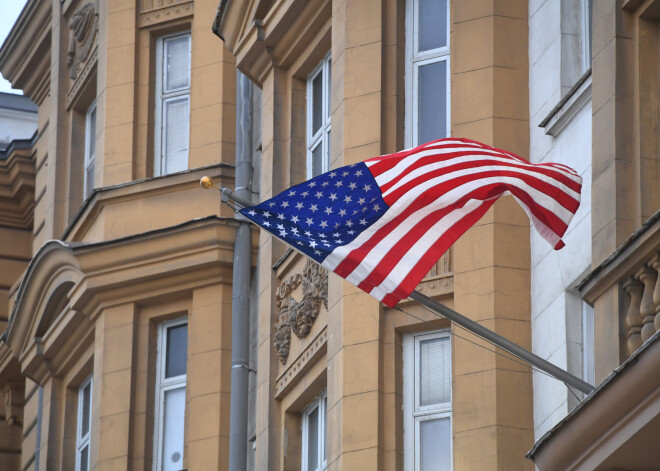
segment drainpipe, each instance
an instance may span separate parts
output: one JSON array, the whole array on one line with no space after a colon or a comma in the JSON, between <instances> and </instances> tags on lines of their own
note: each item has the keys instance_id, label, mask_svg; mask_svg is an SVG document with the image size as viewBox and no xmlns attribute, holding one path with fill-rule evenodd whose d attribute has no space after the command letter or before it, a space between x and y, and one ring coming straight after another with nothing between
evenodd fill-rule
<instances>
[{"instance_id":1,"label":"drainpipe","mask_svg":"<svg viewBox=\"0 0 660 471\"><path fill-rule=\"evenodd\" d=\"M237 213L236 219L241 221L237 229L234 246L232 300L232 359L231 378L229 448L229 470L234 471L246 471L247 461L247 444L249 367L250 325L250 287L251 265L251 233L250 224L246 218ZM235 193L244 199L251 200L250 185L252 176L251 147L252 142L251 81L237 69L236 110L236 152Z\"/></svg>"}]
</instances>

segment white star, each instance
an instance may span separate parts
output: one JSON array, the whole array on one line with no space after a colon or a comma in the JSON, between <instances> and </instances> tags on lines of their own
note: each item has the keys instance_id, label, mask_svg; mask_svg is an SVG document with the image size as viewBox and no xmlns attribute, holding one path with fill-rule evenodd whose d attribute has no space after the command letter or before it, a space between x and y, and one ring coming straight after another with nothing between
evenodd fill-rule
<instances>
[{"instance_id":1,"label":"white star","mask_svg":"<svg viewBox=\"0 0 660 471\"><path fill-rule=\"evenodd\" d=\"M357 186L356 183L352 182L349 184L349 188L352 190L354 190L356 187Z\"/></svg>"},{"instance_id":2,"label":"white star","mask_svg":"<svg viewBox=\"0 0 660 471\"><path fill-rule=\"evenodd\" d=\"M339 214L341 216L345 216L346 214L346 210L342 209L340 209Z\"/></svg>"},{"instance_id":3,"label":"white star","mask_svg":"<svg viewBox=\"0 0 660 471\"><path fill-rule=\"evenodd\" d=\"M343 173L342 171L342 177L344 177L348 175L349 173L348 171L344 171Z\"/></svg>"},{"instance_id":4,"label":"white star","mask_svg":"<svg viewBox=\"0 0 660 471\"><path fill-rule=\"evenodd\" d=\"M288 196L293 196L297 193L293 190L290 190Z\"/></svg>"},{"instance_id":5,"label":"white star","mask_svg":"<svg viewBox=\"0 0 660 471\"><path fill-rule=\"evenodd\" d=\"M270 206L272 208L275 204L275 202L270 202L269 204L269 208Z\"/></svg>"},{"instance_id":6,"label":"white star","mask_svg":"<svg viewBox=\"0 0 660 471\"><path fill-rule=\"evenodd\" d=\"M334 201L338 198L337 197L335 193L330 193L332 194L328 197L333 201Z\"/></svg>"},{"instance_id":7,"label":"white star","mask_svg":"<svg viewBox=\"0 0 660 471\"><path fill-rule=\"evenodd\" d=\"M297 245L303 246L304 245L302 241L297 241Z\"/></svg>"},{"instance_id":8,"label":"white star","mask_svg":"<svg viewBox=\"0 0 660 471\"><path fill-rule=\"evenodd\" d=\"M331 235L334 237L340 237L340 234L337 232L336 232Z\"/></svg>"},{"instance_id":9,"label":"white star","mask_svg":"<svg viewBox=\"0 0 660 471\"><path fill-rule=\"evenodd\" d=\"M340 188L343 184L342 180L338 180L335 184L335 186L339 188L339 186Z\"/></svg>"},{"instance_id":10,"label":"white star","mask_svg":"<svg viewBox=\"0 0 660 471\"><path fill-rule=\"evenodd\" d=\"M305 231L305 235L308 237L311 237L312 235L313 234L309 231Z\"/></svg>"},{"instance_id":11,"label":"white star","mask_svg":"<svg viewBox=\"0 0 660 471\"><path fill-rule=\"evenodd\" d=\"M371 185L365 185L363 189L365 191L370 191Z\"/></svg>"},{"instance_id":12,"label":"white star","mask_svg":"<svg viewBox=\"0 0 660 471\"><path fill-rule=\"evenodd\" d=\"M281 224L277 224L277 229L282 230L284 229L284 226Z\"/></svg>"},{"instance_id":13,"label":"white star","mask_svg":"<svg viewBox=\"0 0 660 471\"><path fill-rule=\"evenodd\" d=\"M379 211L380 207L378 204L374 204L373 209L375 211Z\"/></svg>"},{"instance_id":14,"label":"white star","mask_svg":"<svg viewBox=\"0 0 660 471\"><path fill-rule=\"evenodd\" d=\"M318 209L317 205L315 204L314 204L310 206L310 209L313 213L317 211Z\"/></svg>"},{"instance_id":15,"label":"white star","mask_svg":"<svg viewBox=\"0 0 660 471\"><path fill-rule=\"evenodd\" d=\"M323 188L324 187L328 186L329 182L328 181L324 181L322 184Z\"/></svg>"},{"instance_id":16,"label":"white star","mask_svg":"<svg viewBox=\"0 0 660 471\"><path fill-rule=\"evenodd\" d=\"M263 226L270 227L271 225L268 221L264 221L262 224Z\"/></svg>"},{"instance_id":17,"label":"white star","mask_svg":"<svg viewBox=\"0 0 660 471\"><path fill-rule=\"evenodd\" d=\"M313 240L312 239L309 243L309 246L313 248L317 248L316 247L318 244Z\"/></svg>"},{"instance_id":18,"label":"white star","mask_svg":"<svg viewBox=\"0 0 660 471\"><path fill-rule=\"evenodd\" d=\"M343 242L339 239L338 239L336 240L335 241L336 244L340 244Z\"/></svg>"},{"instance_id":19,"label":"white star","mask_svg":"<svg viewBox=\"0 0 660 471\"><path fill-rule=\"evenodd\" d=\"M326 236L326 235L322 233L318 236L321 237L323 240Z\"/></svg>"},{"instance_id":20,"label":"white star","mask_svg":"<svg viewBox=\"0 0 660 471\"><path fill-rule=\"evenodd\" d=\"M366 201L365 198L360 198L358 201L359 204L361 205L365 204Z\"/></svg>"},{"instance_id":21,"label":"white star","mask_svg":"<svg viewBox=\"0 0 660 471\"><path fill-rule=\"evenodd\" d=\"M357 176L361 176L363 172L361 171L363 170L359 170L355 172L356 177Z\"/></svg>"},{"instance_id":22,"label":"white star","mask_svg":"<svg viewBox=\"0 0 660 471\"><path fill-rule=\"evenodd\" d=\"M363 218L364 219L360 219L359 222L362 225L366 225L367 223L367 221Z\"/></svg>"},{"instance_id":23,"label":"white star","mask_svg":"<svg viewBox=\"0 0 660 471\"><path fill-rule=\"evenodd\" d=\"M285 237L287 234L288 233L284 230L280 230L279 233L281 237Z\"/></svg>"},{"instance_id":24,"label":"white star","mask_svg":"<svg viewBox=\"0 0 660 471\"><path fill-rule=\"evenodd\" d=\"M283 201L281 205L284 209L285 208L289 206L289 202L287 201Z\"/></svg>"},{"instance_id":25,"label":"white star","mask_svg":"<svg viewBox=\"0 0 660 471\"><path fill-rule=\"evenodd\" d=\"M329 176L330 178L334 178L336 176L336 172L334 171L330 173Z\"/></svg>"},{"instance_id":26,"label":"white star","mask_svg":"<svg viewBox=\"0 0 660 471\"><path fill-rule=\"evenodd\" d=\"M303 208L303 204L300 202L299 201L296 205L296 208L299 209L299 210Z\"/></svg>"},{"instance_id":27,"label":"white star","mask_svg":"<svg viewBox=\"0 0 660 471\"><path fill-rule=\"evenodd\" d=\"M249 210L251 211L248 211L248 214L251 216L255 216L256 214L257 213L253 210Z\"/></svg>"},{"instance_id":28,"label":"white star","mask_svg":"<svg viewBox=\"0 0 660 471\"><path fill-rule=\"evenodd\" d=\"M295 216L292 216L291 220L293 223L297 223L299 220L299 218L298 217L294 215Z\"/></svg>"},{"instance_id":29,"label":"white star","mask_svg":"<svg viewBox=\"0 0 660 471\"><path fill-rule=\"evenodd\" d=\"M325 242L322 244L328 247L329 247L332 245L327 242Z\"/></svg>"},{"instance_id":30,"label":"white star","mask_svg":"<svg viewBox=\"0 0 660 471\"><path fill-rule=\"evenodd\" d=\"M320 227L325 228L326 228L328 224L327 223L326 221L322 221L320 224Z\"/></svg>"},{"instance_id":31,"label":"white star","mask_svg":"<svg viewBox=\"0 0 660 471\"><path fill-rule=\"evenodd\" d=\"M309 187L312 188L316 186L316 182L315 181L311 181L309 184Z\"/></svg>"},{"instance_id":32,"label":"white star","mask_svg":"<svg viewBox=\"0 0 660 471\"><path fill-rule=\"evenodd\" d=\"M278 214L277 218L281 220L284 220L285 218L286 217L282 214Z\"/></svg>"},{"instance_id":33,"label":"white star","mask_svg":"<svg viewBox=\"0 0 660 471\"><path fill-rule=\"evenodd\" d=\"M330 214L333 212L332 208L328 206L324 211L325 213L329 215Z\"/></svg>"},{"instance_id":34,"label":"white star","mask_svg":"<svg viewBox=\"0 0 660 471\"><path fill-rule=\"evenodd\" d=\"M356 231L350 230L349 229L348 234L353 235L355 232Z\"/></svg>"},{"instance_id":35,"label":"white star","mask_svg":"<svg viewBox=\"0 0 660 471\"><path fill-rule=\"evenodd\" d=\"M314 250L314 253L317 255L321 255L322 253L320 251L316 250Z\"/></svg>"},{"instance_id":36,"label":"white star","mask_svg":"<svg viewBox=\"0 0 660 471\"><path fill-rule=\"evenodd\" d=\"M306 220L306 224L310 225L310 227L313 223L312 219L311 218L307 218ZM310 234L307 236L311 236L311 234ZM307 235L307 233L305 234Z\"/></svg>"},{"instance_id":37,"label":"white star","mask_svg":"<svg viewBox=\"0 0 660 471\"><path fill-rule=\"evenodd\" d=\"M263 215L266 219L267 218L271 216L271 213L267 211L263 211Z\"/></svg>"},{"instance_id":38,"label":"white star","mask_svg":"<svg viewBox=\"0 0 660 471\"><path fill-rule=\"evenodd\" d=\"M309 193L308 191L303 191L305 192L301 193L301 196L306 197L310 194Z\"/></svg>"},{"instance_id":39,"label":"white star","mask_svg":"<svg viewBox=\"0 0 660 471\"><path fill-rule=\"evenodd\" d=\"M320 192L316 192L315 196L320 199L321 198L323 197L323 193L319 191Z\"/></svg>"},{"instance_id":40,"label":"white star","mask_svg":"<svg viewBox=\"0 0 660 471\"><path fill-rule=\"evenodd\" d=\"M346 224L348 227L352 227L353 223L351 220L348 220L346 223Z\"/></svg>"},{"instance_id":41,"label":"white star","mask_svg":"<svg viewBox=\"0 0 660 471\"><path fill-rule=\"evenodd\" d=\"M351 196L347 196L344 198L344 202L348 203L351 202L352 199Z\"/></svg>"},{"instance_id":42,"label":"white star","mask_svg":"<svg viewBox=\"0 0 660 471\"><path fill-rule=\"evenodd\" d=\"M294 228L291 229L291 231L294 235L298 236L299 235L298 230L298 229L294 227Z\"/></svg>"}]
</instances>

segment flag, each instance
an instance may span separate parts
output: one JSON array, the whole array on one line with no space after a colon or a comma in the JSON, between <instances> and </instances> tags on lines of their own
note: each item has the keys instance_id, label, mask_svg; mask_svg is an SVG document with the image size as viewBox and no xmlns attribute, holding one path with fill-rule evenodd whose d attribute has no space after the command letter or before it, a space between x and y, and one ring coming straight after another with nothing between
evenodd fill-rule
<instances>
[{"instance_id":1,"label":"flag","mask_svg":"<svg viewBox=\"0 0 660 471\"><path fill-rule=\"evenodd\" d=\"M409 295L437 261L459 237L481 218L501 195L511 194L528 214L537 231L556 249L563 247L562 237L580 204L581 177L569 167L555 163L532 164L511 153L467 139L448 138L435 141L407 150L335 169L295 186L268 200L240 211L244 216L390 307Z\"/></svg>"}]
</instances>

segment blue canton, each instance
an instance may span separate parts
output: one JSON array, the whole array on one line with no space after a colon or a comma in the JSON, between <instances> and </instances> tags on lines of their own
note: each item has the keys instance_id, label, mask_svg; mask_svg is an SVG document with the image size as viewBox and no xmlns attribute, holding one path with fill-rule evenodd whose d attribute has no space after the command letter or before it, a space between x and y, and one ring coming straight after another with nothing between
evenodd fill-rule
<instances>
[{"instance_id":1,"label":"blue canton","mask_svg":"<svg viewBox=\"0 0 660 471\"><path fill-rule=\"evenodd\" d=\"M330 171L298 185L292 187L276 196L257 205L240 211L245 216L276 236L320 263L338 246L346 245L380 218L388 208L382 197L378 185L364 163L359 163Z\"/></svg>"}]
</instances>

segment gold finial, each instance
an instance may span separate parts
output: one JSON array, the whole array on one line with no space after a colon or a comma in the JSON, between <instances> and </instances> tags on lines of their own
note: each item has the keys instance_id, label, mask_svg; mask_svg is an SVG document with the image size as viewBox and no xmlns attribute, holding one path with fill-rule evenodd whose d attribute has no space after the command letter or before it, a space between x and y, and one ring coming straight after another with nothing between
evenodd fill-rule
<instances>
[{"instance_id":1,"label":"gold finial","mask_svg":"<svg viewBox=\"0 0 660 471\"><path fill-rule=\"evenodd\" d=\"M217 188L214 184L212 180L209 176L205 176L200 179L200 184L204 189L208 189L212 187Z\"/></svg>"}]
</instances>

